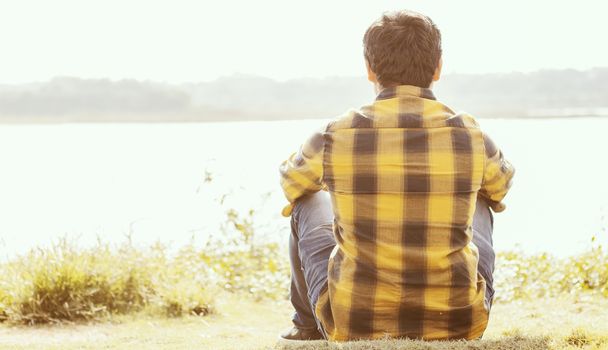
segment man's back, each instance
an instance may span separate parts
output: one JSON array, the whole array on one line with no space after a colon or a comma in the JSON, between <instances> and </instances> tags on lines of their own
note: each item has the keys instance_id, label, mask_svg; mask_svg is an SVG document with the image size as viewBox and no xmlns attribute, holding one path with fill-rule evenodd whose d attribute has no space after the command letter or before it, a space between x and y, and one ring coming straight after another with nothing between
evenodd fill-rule
<instances>
[{"instance_id":1,"label":"man's back","mask_svg":"<svg viewBox=\"0 0 608 350\"><path fill-rule=\"evenodd\" d=\"M334 233L337 244L330 258L328 274L328 287L321 294L315 311L329 337L336 340L382 337L386 335L429 339L478 338L486 328L488 312L484 303L485 281L477 272L478 254L476 246L472 244L471 224L478 192L497 202L504 196L512 168L502 164L501 155L479 129L473 118L467 115L456 115L447 107L435 100L431 90L412 86L399 86L383 90L372 105L350 112L330 123L324 132L312 138L299 156L312 177L319 177L331 196L335 218ZM289 189L291 181L301 183L303 171L296 175L283 173L283 188ZM482 188L484 181L492 180L490 192Z\"/></svg>"}]
</instances>

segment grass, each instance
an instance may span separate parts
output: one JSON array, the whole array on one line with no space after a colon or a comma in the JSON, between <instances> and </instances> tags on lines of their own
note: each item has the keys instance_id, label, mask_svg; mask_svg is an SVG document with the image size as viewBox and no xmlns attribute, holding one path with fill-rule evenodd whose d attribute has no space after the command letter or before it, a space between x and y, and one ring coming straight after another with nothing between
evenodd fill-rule
<instances>
[{"instance_id":1,"label":"grass","mask_svg":"<svg viewBox=\"0 0 608 350\"><path fill-rule=\"evenodd\" d=\"M288 296L289 267L285 249L275 242L254 243L253 210L244 216L231 209L222 228L221 240L210 241L200 248L191 243L186 245L176 252L170 252L161 242L149 247L137 247L129 239L116 247L101 241L91 247L79 247L76 242L64 238L57 241L49 247L32 249L29 253L0 264L0 322L32 325L37 324L99 320L108 316L141 312L170 317L178 317L191 314L204 315L213 312L215 295L222 291L263 299L284 299Z\"/></svg>"},{"instance_id":2,"label":"grass","mask_svg":"<svg viewBox=\"0 0 608 350\"><path fill-rule=\"evenodd\" d=\"M259 349L292 350L318 349L333 350L386 350L409 349L415 350L468 349L608 349L608 299L586 296L542 299L537 301L521 301L495 305L493 309L489 326L483 340L478 341L426 342L410 340L384 340L338 343L330 343L322 341L289 344L277 341L277 334L290 325L291 307L287 301L256 301L227 294L219 297L216 303L218 312L204 317L188 316L180 318L166 318L141 314L112 316L104 322L88 324L67 324L32 326L0 325L0 349L6 349L166 349Z\"/></svg>"},{"instance_id":3,"label":"grass","mask_svg":"<svg viewBox=\"0 0 608 350\"><path fill-rule=\"evenodd\" d=\"M0 320L12 323L33 324L97 320L112 314L122 314L144 311L173 317L191 313L206 314L212 311L213 298L211 293L213 286L204 265L191 263L193 256L197 254L186 246L176 257L169 257L165 248L159 244L146 249L140 249L127 242L116 248L100 242L92 248L80 248L64 239L47 249L33 249L28 253L0 266Z\"/></svg>"},{"instance_id":4,"label":"grass","mask_svg":"<svg viewBox=\"0 0 608 350\"><path fill-rule=\"evenodd\" d=\"M526 255L521 252L503 252L498 254L495 276L496 297L489 327L483 340L467 342L427 342L389 339L343 343L309 342L294 344L277 343L277 334L290 325L291 307L286 300L289 282L289 266L285 247L257 235L252 211L242 214L230 209L221 228L221 240L208 242L200 248L190 244L171 254L161 243L147 248L136 247L129 241L117 246L100 242L94 247L84 248L64 239L47 248L39 248L0 265L0 349L266 349L285 350L324 349L328 350L465 349L608 349L608 252L594 242L587 252L567 258L557 258L547 254Z\"/></svg>"}]
</instances>

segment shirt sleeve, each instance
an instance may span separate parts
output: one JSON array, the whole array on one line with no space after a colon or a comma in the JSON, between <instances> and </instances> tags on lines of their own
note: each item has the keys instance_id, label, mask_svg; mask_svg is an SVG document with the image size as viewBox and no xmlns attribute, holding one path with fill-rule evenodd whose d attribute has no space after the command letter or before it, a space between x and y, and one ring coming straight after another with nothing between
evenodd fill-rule
<instances>
[{"instance_id":1,"label":"shirt sleeve","mask_svg":"<svg viewBox=\"0 0 608 350\"><path fill-rule=\"evenodd\" d=\"M317 192L324 188L322 179L323 173L324 137L322 132L316 132L302 145L298 151L294 153L279 166L280 176L280 183L285 196L290 203L283 208L282 213L283 216L290 216L295 202L299 198L305 194Z\"/></svg>"},{"instance_id":2,"label":"shirt sleeve","mask_svg":"<svg viewBox=\"0 0 608 350\"><path fill-rule=\"evenodd\" d=\"M495 213L501 212L505 210L506 206L502 201L510 189L515 170L511 163L505 159L502 152L488 136L483 134L486 155L483 179L479 195L486 200Z\"/></svg>"}]
</instances>

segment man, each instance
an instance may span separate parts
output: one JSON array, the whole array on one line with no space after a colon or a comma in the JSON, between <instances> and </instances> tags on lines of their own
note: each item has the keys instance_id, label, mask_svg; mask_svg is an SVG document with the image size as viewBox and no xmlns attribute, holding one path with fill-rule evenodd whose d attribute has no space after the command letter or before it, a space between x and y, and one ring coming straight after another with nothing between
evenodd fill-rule
<instances>
[{"instance_id":1,"label":"man","mask_svg":"<svg viewBox=\"0 0 608 350\"><path fill-rule=\"evenodd\" d=\"M486 328L493 296L492 279L494 256L491 237L493 221L488 205L496 212L504 210L503 200L510 186L514 170L493 142L479 128L475 120L468 114L456 113L435 99L430 87L440 76L442 63L440 31L428 17L409 11L387 13L370 26L364 37L364 51L369 81L375 85L377 98L372 104L349 112L329 123L322 132L316 133L280 167L281 185L290 204L283 209L283 216L291 216L290 256L292 267L291 301L296 311L293 318L294 327L282 335L283 339L298 340L315 339L346 340L379 338L387 336L426 339L475 339L481 337Z\"/></svg>"}]
</instances>

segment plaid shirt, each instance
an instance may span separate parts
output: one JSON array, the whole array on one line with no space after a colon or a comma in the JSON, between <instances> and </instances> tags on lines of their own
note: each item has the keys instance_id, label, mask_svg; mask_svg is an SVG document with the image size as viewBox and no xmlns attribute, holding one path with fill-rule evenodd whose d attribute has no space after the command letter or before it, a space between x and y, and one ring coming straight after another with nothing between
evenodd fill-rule
<instances>
[{"instance_id":1,"label":"plaid shirt","mask_svg":"<svg viewBox=\"0 0 608 350\"><path fill-rule=\"evenodd\" d=\"M382 90L373 104L351 111L329 123L323 132L316 133L295 153L281 165L281 185L290 204L283 209L283 216L289 216L294 202L302 195L324 189L330 192L335 217L333 228L337 244L331 255L328 270L328 287L322 291L315 312L331 340L346 340L389 336L431 339L476 338L482 335L487 325L488 311L484 303L485 281L477 271L478 251L472 240L472 220L478 194L486 198L495 212L505 210L502 201L510 186L514 170L491 140L480 130L476 121L468 114L457 114L436 100L431 90L405 85Z\"/></svg>"}]
</instances>

